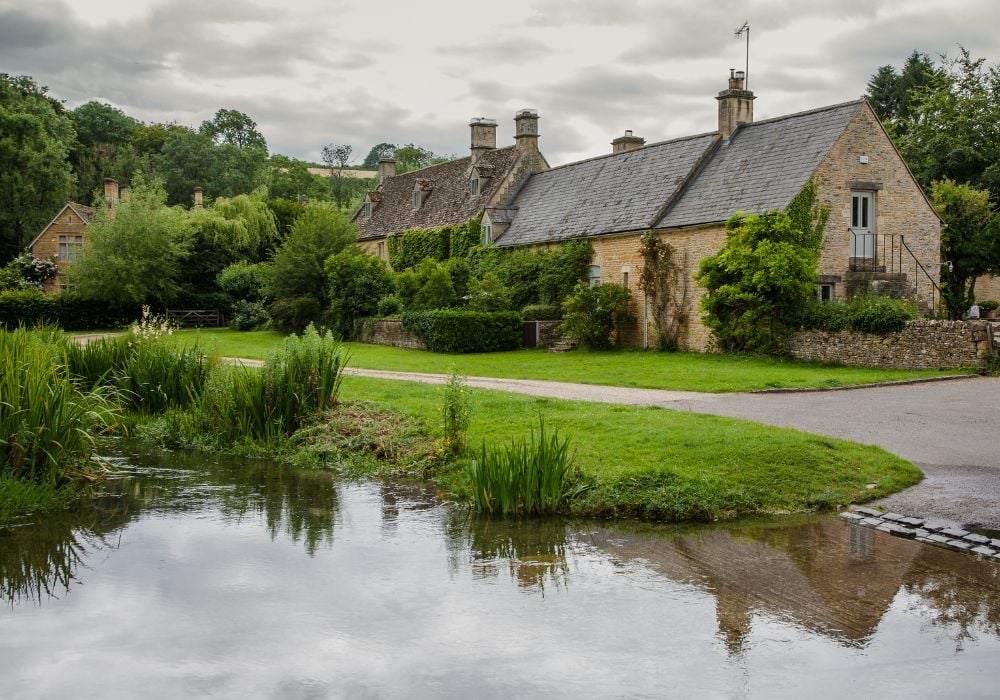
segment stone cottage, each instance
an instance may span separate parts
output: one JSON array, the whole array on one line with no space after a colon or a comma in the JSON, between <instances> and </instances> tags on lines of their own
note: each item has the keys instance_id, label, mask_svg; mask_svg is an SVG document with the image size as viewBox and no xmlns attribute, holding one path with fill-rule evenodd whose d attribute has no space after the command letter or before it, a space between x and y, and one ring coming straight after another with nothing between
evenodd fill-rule
<instances>
[{"instance_id":1,"label":"stone cottage","mask_svg":"<svg viewBox=\"0 0 1000 700\"><path fill-rule=\"evenodd\" d=\"M69 201L29 244L28 249L36 258L55 261L57 265L57 275L45 284L44 290L47 294L67 290L66 273L68 269L79 257L86 244L86 228L95 213L95 208ZM117 206L121 192L117 181L112 178L104 178L104 194L111 207Z\"/></svg>"},{"instance_id":2,"label":"stone cottage","mask_svg":"<svg viewBox=\"0 0 1000 700\"><path fill-rule=\"evenodd\" d=\"M785 207L810 179L816 183L819 202L830 209L816 283L820 299L845 299L864 285L885 285L914 296L927 308L932 304L939 278L940 221L867 102L859 100L761 121L753 122L754 94L745 88L743 73L731 71L728 88L718 93L718 126L712 132L650 144L630 132L614 140L610 154L554 168L523 169L506 187L491 189L488 198L476 200L467 192L463 210L466 216L481 211L485 242L500 246L546 246L572 239L588 239L595 249L591 280L624 284L632 291L638 325L624 338L630 346L652 345L655 331L639 281L642 268L640 236L650 230L671 246L673 260L680 266L674 297L681 301L677 311L685 319L678 340L683 349L704 350L710 334L700 321L699 301L703 292L692 279L701 259L718 251L726 238L725 221L736 212L758 213ZM401 194L368 203L359 221L360 239L369 250L391 233L426 224L415 223L416 198L408 212ZM469 157L452 166L457 172L472 173ZM415 176L399 189L419 189ZM382 186L394 187L394 178L385 179ZM377 216L384 225L371 227Z\"/></svg>"}]
</instances>

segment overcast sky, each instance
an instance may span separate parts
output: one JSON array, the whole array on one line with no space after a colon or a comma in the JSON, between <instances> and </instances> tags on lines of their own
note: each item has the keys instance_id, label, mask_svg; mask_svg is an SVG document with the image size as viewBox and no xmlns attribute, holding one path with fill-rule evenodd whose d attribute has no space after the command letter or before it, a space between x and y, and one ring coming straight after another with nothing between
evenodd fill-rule
<instances>
[{"instance_id":1,"label":"overcast sky","mask_svg":"<svg viewBox=\"0 0 1000 700\"><path fill-rule=\"evenodd\" d=\"M882 64L899 65L912 50L955 55L959 43L992 62L1000 59L1000 2L989 0L511 0L488 2L453 0L284 0L281 4L246 0L0 0L0 72L31 75L71 108L92 99L105 101L144 121L173 121L195 127L220 108L239 109L256 120L272 151L316 161L324 143L351 143L359 162L373 144L415 142L440 153L464 155L468 148L468 118L481 115L499 120L498 144L512 143L513 113L524 106L540 111L541 148L553 165L610 151L609 140L629 129L651 141L715 130L715 93L724 88L729 67L744 68L745 44L733 32L747 20L751 27L749 86L756 94L755 117L759 119L854 99L863 94L868 77Z\"/></svg>"}]
</instances>

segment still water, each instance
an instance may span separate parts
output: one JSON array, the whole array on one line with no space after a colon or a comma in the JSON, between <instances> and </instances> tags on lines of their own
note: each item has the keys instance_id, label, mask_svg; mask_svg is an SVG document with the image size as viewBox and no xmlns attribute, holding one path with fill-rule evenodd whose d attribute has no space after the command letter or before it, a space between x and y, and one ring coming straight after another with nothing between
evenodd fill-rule
<instances>
[{"instance_id":1,"label":"still water","mask_svg":"<svg viewBox=\"0 0 1000 700\"><path fill-rule=\"evenodd\" d=\"M884 535L829 517L695 529L559 520L513 524L477 519L440 503L424 486L398 483L346 483L329 474L178 455L118 457L124 477L107 484L96 506L54 521L0 532L0 686L1 698L182 698L557 697L840 698L849 692L881 697L997 697L1000 684L1000 565Z\"/></svg>"}]
</instances>

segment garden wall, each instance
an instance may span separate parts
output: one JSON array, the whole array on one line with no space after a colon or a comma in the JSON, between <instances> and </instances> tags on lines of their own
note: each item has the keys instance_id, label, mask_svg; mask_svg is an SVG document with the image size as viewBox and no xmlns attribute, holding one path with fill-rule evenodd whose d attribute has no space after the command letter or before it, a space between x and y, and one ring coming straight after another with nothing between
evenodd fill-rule
<instances>
[{"instance_id":1,"label":"garden wall","mask_svg":"<svg viewBox=\"0 0 1000 700\"><path fill-rule=\"evenodd\" d=\"M386 345L398 347L417 349L426 349L425 344L411 332L402 327L401 319L395 318L367 320L361 322L359 330L359 340L364 343Z\"/></svg>"},{"instance_id":2,"label":"garden wall","mask_svg":"<svg viewBox=\"0 0 1000 700\"><path fill-rule=\"evenodd\" d=\"M956 321L916 320L908 323L904 330L882 336L846 330L835 332L815 330L799 331L790 340L788 349L791 356L803 360L859 366L906 369L936 369L970 367L984 367L990 352L987 323L980 321Z\"/></svg>"}]
</instances>

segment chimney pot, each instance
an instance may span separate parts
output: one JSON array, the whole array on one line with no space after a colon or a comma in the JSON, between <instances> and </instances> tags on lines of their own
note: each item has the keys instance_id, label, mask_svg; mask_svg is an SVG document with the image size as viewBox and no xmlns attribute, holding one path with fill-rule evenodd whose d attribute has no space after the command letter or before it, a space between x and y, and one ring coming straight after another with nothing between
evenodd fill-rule
<instances>
[{"instance_id":1,"label":"chimney pot","mask_svg":"<svg viewBox=\"0 0 1000 700\"><path fill-rule=\"evenodd\" d=\"M470 132L470 139L471 143L470 147L472 164L474 165L485 152L496 148L496 137L497 123L495 120L483 117L473 118L469 121Z\"/></svg>"},{"instance_id":2,"label":"chimney pot","mask_svg":"<svg viewBox=\"0 0 1000 700\"><path fill-rule=\"evenodd\" d=\"M731 68L728 89L721 91L716 98L718 102L718 131L723 140L728 140L740 123L753 123L753 102L756 96L750 91L745 89L745 73Z\"/></svg>"},{"instance_id":3,"label":"chimney pot","mask_svg":"<svg viewBox=\"0 0 1000 700\"><path fill-rule=\"evenodd\" d=\"M515 139L518 149L527 150L537 150L539 133L538 128L538 123L539 117L536 110L524 108L518 111L515 116Z\"/></svg>"},{"instance_id":4,"label":"chimney pot","mask_svg":"<svg viewBox=\"0 0 1000 700\"><path fill-rule=\"evenodd\" d=\"M378 168L378 178L379 182L383 182L387 179L396 176L396 160L391 157L383 157L379 159Z\"/></svg>"},{"instance_id":5,"label":"chimney pot","mask_svg":"<svg viewBox=\"0 0 1000 700\"><path fill-rule=\"evenodd\" d=\"M193 192L194 194L194 208L199 209L203 209L203 188L199 186L194 188Z\"/></svg>"},{"instance_id":6,"label":"chimney pot","mask_svg":"<svg viewBox=\"0 0 1000 700\"><path fill-rule=\"evenodd\" d=\"M611 143L613 147L612 152L615 154L633 151L641 149L645 143L645 138L634 136L632 130L626 130L625 135L614 139Z\"/></svg>"},{"instance_id":7,"label":"chimney pot","mask_svg":"<svg viewBox=\"0 0 1000 700\"><path fill-rule=\"evenodd\" d=\"M104 190L104 195L109 205L113 208L118 205L119 197L119 186L117 181L114 178L108 177L103 178Z\"/></svg>"}]
</instances>

